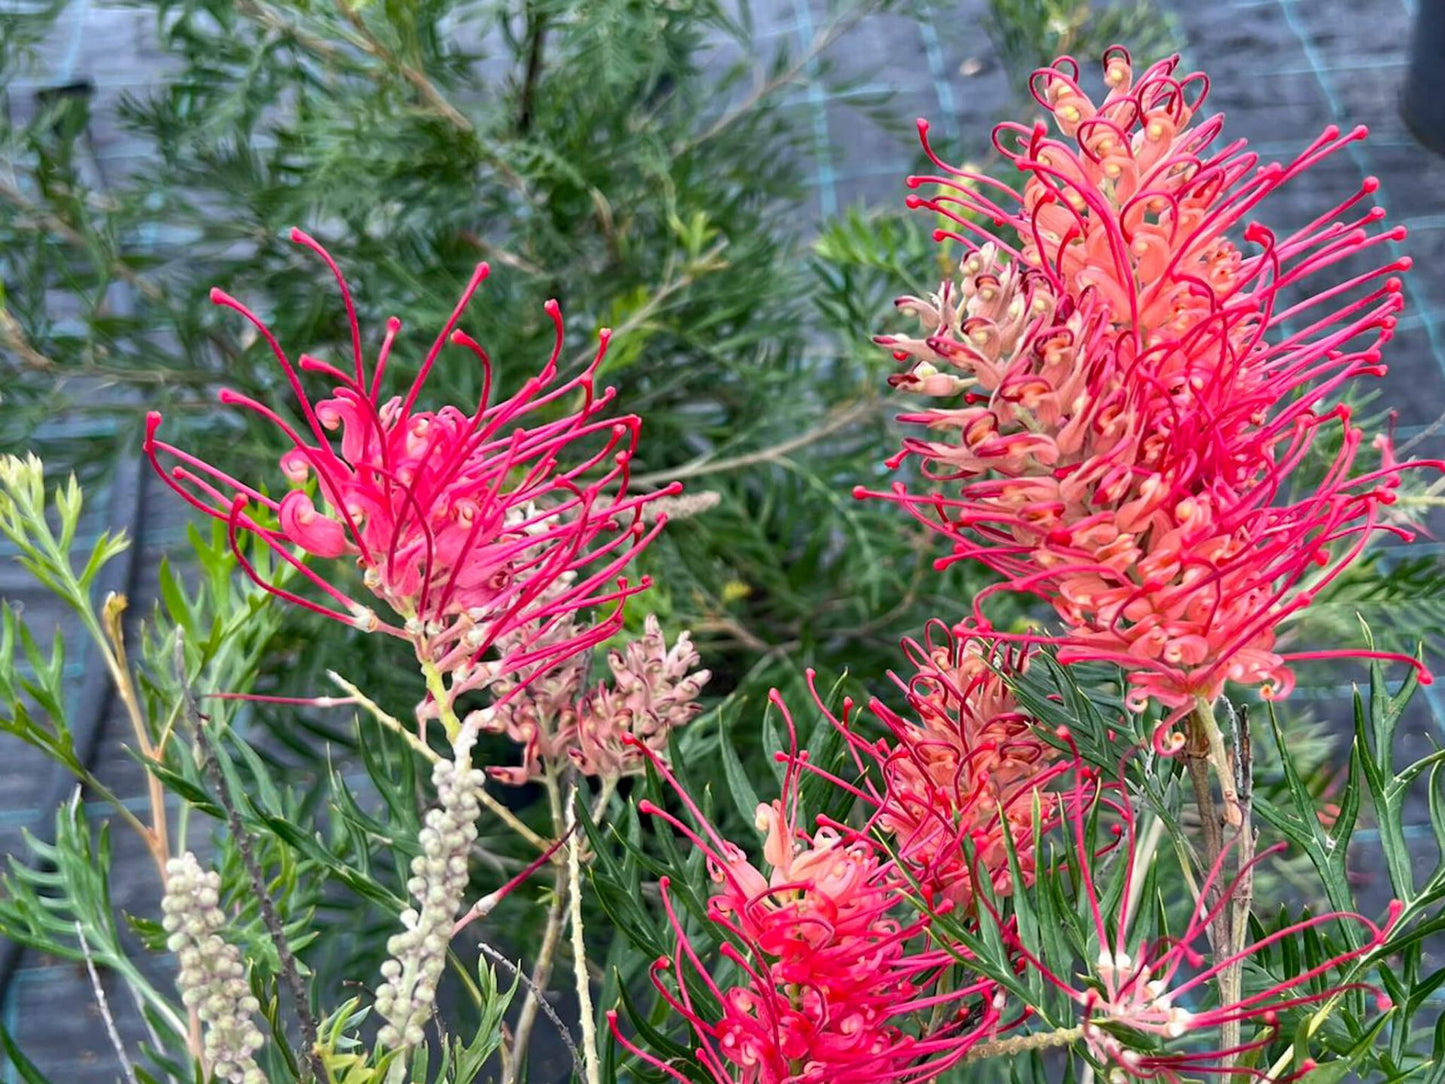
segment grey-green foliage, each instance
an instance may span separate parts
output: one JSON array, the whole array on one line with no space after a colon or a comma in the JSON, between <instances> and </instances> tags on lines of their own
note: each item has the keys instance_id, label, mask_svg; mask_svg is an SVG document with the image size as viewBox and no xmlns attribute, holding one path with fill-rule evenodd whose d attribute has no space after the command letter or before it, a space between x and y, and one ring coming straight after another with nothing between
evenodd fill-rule
<instances>
[{"instance_id":1,"label":"grey-green foliage","mask_svg":"<svg viewBox=\"0 0 1445 1084\"><path fill-rule=\"evenodd\" d=\"M289 949L306 959L311 998L334 1004L351 976L374 974L388 933L406 902L402 890L407 863L417 851L420 800L414 756L361 722L352 740L358 758L311 766L322 778L298 776L237 737L235 703L208 694L250 689L280 622L279 606L239 572L224 529L193 533L185 571L161 567L161 599L133 637L138 647L129 658L117 639L119 600L93 597L96 574L129 543L124 537L105 537L86 550L77 543L84 498L73 478L48 487L39 459L0 458L0 531L33 575L76 613L105 663L121 674L134 754L169 797L163 833L155 805L122 800L76 755L66 695L63 642L42 643L16 608L6 606L0 628L0 734L24 742L76 780L75 798L56 811L48 838L26 835L26 852L8 857L0 882L0 937L116 975L146 1022L148 1045L135 1073L144 1081L191 1080L186 1009L148 956L166 951L166 933L158 920L162 888L156 869L152 901L134 913L119 911L110 888L116 832L130 833L142 846L124 850L128 861L147 862L161 838L175 848L203 850L220 877L227 941L237 946L272 1036L260 1058L271 1082L298 1080L300 1058L291 1009L277 993L283 967L245 857L255 861ZM487 970L468 965L456 972L468 1006L453 1026L476 1026L473 1040L450 1039L441 1056L437 1079L467 1084L481 1073L498 1042L497 1019L509 1000ZM26 1081L46 1079L0 1032L0 1044ZM204 693L205 715L192 719L181 682ZM350 1038L333 1029L327 1037L343 1068ZM239 837L225 829L230 805L243 829ZM247 558L269 573L263 546ZM191 741L196 725L207 728L206 742ZM154 753L142 755L142 734Z\"/></svg>"},{"instance_id":2,"label":"grey-green foliage","mask_svg":"<svg viewBox=\"0 0 1445 1084\"><path fill-rule=\"evenodd\" d=\"M119 912L110 894L115 831L135 834L142 846L124 851L134 860L156 859L161 838L154 812L137 811L77 755L60 636L45 648L18 608L6 605L0 634L0 733L25 743L75 780L75 797L54 813L52 832L26 836L26 853L6 857L7 872L0 879L0 935L38 951L92 965L120 976L143 1016L160 1073L165 1059L185 1048L186 1013L168 984L156 982L136 945L163 951L166 935L152 916ZM22 564L78 617L81 630L93 641L98 664L126 677L122 699L133 728L129 745L158 781L182 780L190 763L182 741L176 738L178 664L187 682L252 682L261 651L277 624L260 591L235 579L235 562L222 536L193 538L204 585L189 594L170 569L161 569L165 601L142 634L140 654L132 668L118 638L125 599L95 597L94 585L103 567L130 544L124 536L104 535L84 549L78 541L84 498L73 476L49 489L39 459L0 458L0 531ZM216 850L230 916L229 934L253 965L253 982L275 972L274 957L237 864L235 843L220 839ZM295 946L305 946L319 884L295 879L296 864L273 838L259 837L251 843L264 868L281 870L284 923ZM215 802L196 801L198 790L172 787L203 812L219 813ZM201 819L189 822L193 840L205 847L212 826ZM218 701L209 724L224 732L231 713ZM152 913L158 913L161 887L157 871ZM259 794L275 793L274 785L263 784ZM188 646L177 655L175 648L182 637Z\"/></svg>"},{"instance_id":3,"label":"grey-green foliage","mask_svg":"<svg viewBox=\"0 0 1445 1084\"><path fill-rule=\"evenodd\" d=\"M848 0L820 25L812 49L754 29L750 4L554 0L323 4L295 0L151 0L168 66L159 87L126 100L119 124L140 153L103 193L88 183L85 100L54 99L23 125L0 127L0 149L18 168L0 183L0 245L6 264L5 316L7 445L56 412L163 408L172 437L246 479L281 484L275 461L286 442L272 427L212 405L216 385L234 386L289 414L295 406L270 353L240 317L210 305L206 291L220 285L268 319L285 347L335 360L350 346L343 308L326 268L282 238L287 226L304 226L329 247L352 282L368 350L375 350L389 314L405 321L390 377L402 387L479 259L494 267L464 324L493 356L504 392L538 369L552 344L543 301L556 296L568 321L567 366L590 356L598 327L617 330L601 380L618 385L618 406L646 419L637 466L644 487L681 473L692 490L717 489L722 502L695 522L674 524L642 566L658 583L645 605L676 627L693 627L720 691L746 679L762 688L782 650L853 669L970 588L965 572L931 573L931 553L898 510L852 500L852 485L876 480L887 446L884 354L866 343L898 290L930 286L885 271L864 230L852 230L856 251L810 242L807 206L812 136L804 113L783 103L818 73L817 56L890 0ZM446 352L423 404L471 403L481 386L475 358ZM323 652L285 665L292 689L313 692L325 683ZM57 437L51 455L91 456L105 441L65 445ZM135 385L136 398L96 396L93 381ZM298 615L278 647L317 640ZM375 651L357 637L345 651Z\"/></svg>"}]
</instances>

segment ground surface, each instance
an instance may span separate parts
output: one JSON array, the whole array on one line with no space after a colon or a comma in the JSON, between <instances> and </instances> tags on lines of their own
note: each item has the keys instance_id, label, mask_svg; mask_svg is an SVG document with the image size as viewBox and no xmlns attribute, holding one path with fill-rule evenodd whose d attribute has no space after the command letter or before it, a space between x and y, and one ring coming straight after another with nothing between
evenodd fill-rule
<instances>
[{"instance_id":1,"label":"ground surface","mask_svg":"<svg viewBox=\"0 0 1445 1084\"><path fill-rule=\"evenodd\" d=\"M1248 137L1265 157L1284 156L1301 147L1325 124L1369 124L1373 138L1300 182L1284 212L1304 220L1332 205L1325 194L1343 192L1370 174L1381 180L1377 201L1413 232L1405 247L1417 260L1407 288L1410 306L1392 350L1384 397L1399 410L1402 441L1420 434L1445 408L1445 163L1410 140L1395 107L1405 61L1412 0L1216 0L1210 3L1171 0L1183 31L1186 62L1208 70L1215 87L1213 103L1227 113L1230 135ZM892 92L896 115L928 115L946 147L964 154L982 154L988 125L1006 117L1013 98L977 21L982 0L935 4L933 21L924 25L882 17L863 26L833 58L844 70L874 70L858 97ZM94 141L97 172L120 170L140 151L112 122L116 96L154 82L163 67L149 13L80 0L71 6L29 83L11 87L13 107L41 88L88 77L98 88ZM4 1020L43 1069L67 1084L113 1081L119 1077L82 970L31 956L4 1009ZM915 153L905 129L890 131L865 118L850 101L805 88L792 106L807 113L820 155L812 214L827 216L855 202L901 201L901 179ZM53 793L50 774L8 744L0 755L0 853L18 850L21 829L45 823ZM116 904L146 911L154 876L126 837L117 834ZM140 523L147 543L139 571L141 596L155 552L176 534L177 520L167 501L145 498ZM766 32L807 41L821 15L802 0L777 0ZM1419 755L1444 734L1434 701L1421 698L1407 723L1408 752ZM45 601L26 588L14 563L0 559L0 596L29 603L35 624L42 626ZM1341 689L1312 689L1322 718L1348 719ZM138 775L126 758L108 757L105 773L134 794ZM1367 836L1351 864L1363 877L1376 868ZM115 508L95 507L93 523L128 511L122 494ZM118 715L107 720L107 740L121 741L125 723ZM1440 454L1445 444L1426 432L1417 452ZM87 661L73 661L76 695L81 696ZM115 1005L124 1028L136 1024L129 1005Z\"/></svg>"}]
</instances>

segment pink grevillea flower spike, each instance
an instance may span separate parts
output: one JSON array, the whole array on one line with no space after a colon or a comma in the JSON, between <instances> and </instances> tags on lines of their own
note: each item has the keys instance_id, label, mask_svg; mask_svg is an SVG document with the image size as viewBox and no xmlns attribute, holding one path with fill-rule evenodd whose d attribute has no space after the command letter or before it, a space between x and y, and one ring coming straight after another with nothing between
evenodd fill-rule
<instances>
[{"instance_id":1,"label":"pink grevillea flower spike","mask_svg":"<svg viewBox=\"0 0 1445 1084\"><path fill-rule=\"evenodd\" d=\"M940 622L932 622L923 641L905 640L902 645L913 669L906 677L891 675L905 697L907 708L901 712L874 697L869 710L888 731L882 738L865 737L853 718L853 702L845 700L840 714L827 713L849 743L863 783L859 787L830 775L833 782L854 792L869 812L867 827L883 840L932 909L969 910L980 879L985 879L997 896L1012 893L1014 876L1009 859L1010 843L1023 877L1031 882L1034 872L1034 819L1037 812L1041 831L1057 821L1056 802L1049 785L1068 769L1057 749L1038 734L1036 721L1021 710L1007 682L1027 670L1027 652L955 634ZM802 769L823 773L805 760Z\"/></svg>"},{"instance_id":2,"label":"pink grevillea flower spike","mask_svg":"<svg viewBox=\"0 0 1445 1084\"><path fill-rule=\"evenodd\" d=\"M998 591L1023 591L1047 598L1066 626L1062 634L1015 638L1059 644L1064 660L1105 660L1129 670L1135 708L1152 698L1183 714L1233 680L1281 697L1294 685L1289 660L1322 656L1278 651L1279 627L1344 570L1373 535L1397 529L1384 521L1406 465L1394 461L1384 436L1370 441L1334 401L1350 381L1383 373L1381 349L1394 333L1407 260L1380 255L1404 230L1380 228L1381 208L1361 209L1377 185L1371 178L1305 227L1280 236L1253 219L1274 193L1366 134L1329 129L1289 163L1261 165L1242 140L1214 149L1223 118L1198 119L1208 88L1203 74L1181 75L1176 57L1136 74L1126 51L1113 48L1104 57L1105 96L1097 102L1079 88L1077 65L1067 58L1034 74L1033 92L1054 125L997 127L994 145L1024 175L1021 190L946 163L923 141L939 173L908 182L933 193L909 199L951 221L936 237L963 245L962 276L930 298L902 298L898 305L924 321L924 336L880 338L907 367L894 384L942 402L902 417L927 432L907 439L892 466L914 459L935 484L922 492L901 481L887 493L858 493L898 501L953 543L953 560L978 559L1004 578L974 601L973 625L988 631L987 602ZM1373 443L1380 462L1365 466L1361 450Z\"/></svg>"},{"instance_id":3,"label":"pink grevillea flower spike","mask_svg":"<svg viewBox=\"0 0 1445 1084\"><path fill-rule=\"evenodd\" d=\"M558 375L564 328L556 301L544 306L556 329L553 349L543 368L509 398L492 401L492 366L481 346L456 325L489 268L479 265L402 395L383 399L383 382L401 324L393 317L369 367L351 293L336 264L318 241L295 229L292 240L316 253L336 279L351 330L351 365L343 368L303 353L294 363L262 319L229 294L213 289L212 300L248 319L275 356L295 401L299 425L257 399L223 389L220 401L251 411L277 426L292 444L279 463L289 489L279 498L157 438L160 415L149 416L145 450L163 479L193 507L228 524L234 542L240 531L252 533L317 593L311 599L269 580L235 547L244 568L268 591L341 622L409 639L424 664L450 676L452 693L487 685L497 674L538 674L562 659L602 642L621 626L620 601L647 586L617 578L627 563L661 529L663 516L644 524L646 502L677 491L675 486L640 496L627 493L640 424L637 416L603 417L614 393L594 386L610 333L602 330L593 362L569 380ZM483 371L483 392L475 408L419 409L418 402L445 345L461 347ZM338 586L337 578L303 560L306 555L323 559L348 558L360 565L364 585L394 615L386 618ZM588 626L569 624L567 637L550 635L573 615L603 606L609 611ZM306 372L332 382L331 396L314 402L302 384ZM505 659L487 657L507 637Z\"/></svg>"},{"instance_id":4,"label":"pink grevillea flower spike","mask_svg":"<svg viewBox=\"0 0 1445 1084\"><path fill-rule=\"evenodd\" d=\"M1235 882L1225 884L1223 870L1230 851L1227 847L1203 879L1193 909L1179 934L1151 940L1137 938L1130 926L1147 919L1148 903L1135 893L1139 843L1133 807L1122 795L1124 783L1108 784L1074 755L1075 786L1060 797L1075 849L1086 910L1091 959L1083 962L1083 977L1058 974L1021 949L1029 964L1077 1003L1084 1042L1093 1057L1111 1068L1110 1081L1160 1078L1171 1081L1211 1074L1291 1080L1313 1066L1279 1078L1242 1064L1250 1053L1267 1048L1281 1032L1281 1013L1327 1001L1347 990L1364 990L1374 996L1382 1012L1391 1006L1377 989L1349 979L1329 980L1384 945L1403 908L1392 902L1382 924L1348 911L1310 916L1265 933L1233 955L1209 955L1208 929L1231 902L1238 882L1267 857L1285 848L1282 844L1263 851L1237 873ZM1208 992L1223 971L1259 957L1268 947L1304 935L1308 930L1353 927L1350 949L1298 973L1245 988L1233 1002L1221 1003ZM1112 823L1113 843L1104 845L1123 861L1123 885L1117 894L1101 892L1093 879L1098 866L1087 827L1096 819ZM1253 1024L1256 1032L1230 1048L1222 1046L1222 1028L1230 1025Z\"/></svg>"},{"instance_id":5,"label":"pink grevillea flower spike","mask_svg":"<svg viewBox=\"0 0 1445 1084\"><path fill-rule=\"evenodd\" d=\"M652 978L667 1004L690 1023L696 1042L691 1055L713 1081L723 1084L913 1084L932 1079L1001 1030L995 986L986 980L944 985L955 958L930 940L929 919L908 901L909 886L885 852L869 839L840 825L821 823L811 834L800 829L797 785L802 762L793 756L780 800L757 807L764 863L755 865L740 847L720 836L656 755L634 739L677 793L696 828L646 801L639 808L688 838L705 856L716 890L707 902L707 916L726 939L711 965L690 945L666 878L660 883L664 906L677 938L676 951L655 961ZM636 1045L612 1013L609 1018L619 1043L675 1080L688 1080L678 1068Z\"/></svg>"}]
</instances>

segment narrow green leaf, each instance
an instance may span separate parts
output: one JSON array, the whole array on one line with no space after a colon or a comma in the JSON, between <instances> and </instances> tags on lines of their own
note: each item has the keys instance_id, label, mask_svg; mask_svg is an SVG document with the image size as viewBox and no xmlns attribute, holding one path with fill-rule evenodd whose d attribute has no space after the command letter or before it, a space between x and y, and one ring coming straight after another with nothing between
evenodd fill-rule
<instances>
[{"instance_id":1,"label":"narrow green leaf","mask_svg":"<svg viewBox=\"0 0 1445 1084\"><path fill-rule=\"evenodd\" d=\"M747 775L732 739L732 727L728 725L719 726L719 744L725 778L735 807L746 824L754 819L760 800Z\"/></svg>"},{"instance_id":2,"label":"narrow green leaf","mask_svg":"<svg viewBox=\"0 0 1445 1084\"><path fill-rule=\"evenodd\" d=\"M6 1028L0 1023L0 1046L4 1051L10 1064L19 1075L24 1084L52 1084L49 1078L42 1074L38 1069L21 1051Z\"/></svg>"}]
</instances>

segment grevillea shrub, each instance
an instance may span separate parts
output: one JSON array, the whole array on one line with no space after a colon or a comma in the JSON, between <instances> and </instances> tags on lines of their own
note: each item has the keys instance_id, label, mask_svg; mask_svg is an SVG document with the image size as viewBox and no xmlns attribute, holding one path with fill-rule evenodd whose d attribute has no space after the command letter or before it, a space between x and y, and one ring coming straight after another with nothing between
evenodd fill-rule
<instances>
[{"instance_id":1,"label":"grevillea shrub","mask_svg":"<svg viewBox=\"0 0 1445 1084\"><path fill-rule=\"evenodd\" d=\"M1105 54L1099 95L1068 59L1035 73L1031 88L1048 121L994 131L1013 182L947 165L923 139L937 173L909 180L959 273L930 296L898 301L922 334L887 333L906 433L883 493L943 538L940 566L975 560L998 579L941 614L867 673L828 685L807 669L799 696L708 703L711 675L688 633L652 611L633 562L677 514L706 518L711 502L632 475L646 427L598 386L610 334L574 373L563 363L561 310L547 302L556 345L516 387L495 386L488 354L465 328L484 263L419 358L398 355L399 321L365 330L346 279L320 242L292 232L330 270L351 342L341 360L283 341L242 301L216 290L275 356L278 396L220 395L279 429L289 445L269 475L245 479L193 452L152 414L143 451L170 489L215 523L195 536L200 588L163 569L162 606L129 654L122 596L94 599L97 575L124 545L111 536L72 560L82 496L73 481L48 498L38 459L0 461L0 528L29 568L77 612L115 682L151 787L141 813L121 802L73 754L62 663L7 609L0 644L4 728L60 761L140 840L156 870L158 922L134 916L143 951L173 954L173 982L156 983L115 921L103 876L110 846L77 797L0 898L0 931L88 966L122 1069L135 1080L367 1083L576 1080L721 1084L897 1084L988 1079L1440 1080L1445 1047L1424 1028L1439 980L1427 956L1445 919L1445 809L1437 754L1396 769L1395 732L1424 665L1369 643L1286 644L1285 623L1320 600L1380 533L1409 538L1398 498L1432 463L1403 461L1347 404L1356 385L1382 373L1406 271L1364 183L1293 233L1271 227L1269 196L1365 133L1328 131L1286 164L1264 164L1206 111L1207 80L1169 59L1140 70L1117 48ZM422 700L408 714L369 695L367 672L330 674L335 686L295 700L251 693L282 604L405 643ZM1304 764L1287 708L1298 664L1356 669L1371 666L1342 788ZM343 708L356 728L357 758L300 792L232 726L247 699L270 699L312 729ZM115 973L142 1008L148 1043L135 1048L115 1025L101 971ZM1007 592L1039 601L1031 624L995 626L993 600ZM481 372L478 400L448 404L446 373L458 365ZM1440 853L1416 853L1405 804L1425 809ZM0 1028L0 1041L27 1081L44 1080ZM1368 797L1373 831L1356 833Z\"/></svg>"}]
</instances>

